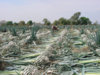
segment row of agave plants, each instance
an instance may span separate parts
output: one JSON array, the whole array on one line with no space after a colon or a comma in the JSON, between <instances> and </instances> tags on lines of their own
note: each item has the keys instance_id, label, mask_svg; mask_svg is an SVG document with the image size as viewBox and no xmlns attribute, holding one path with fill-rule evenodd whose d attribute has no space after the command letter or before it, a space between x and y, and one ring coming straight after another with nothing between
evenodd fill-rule
<instances>
[{"instance_id":1,"label":"row of agave plants","mask_svg":"<svg viewBox=\"0 0 100 75\"><path fill-rule=\"evenodd\" d=\"M36 33L37 33L39 29L43 28L47 28L51 30L52 31L52 26L47 26L39 25L35 25L30 27L28 26L0 26L0 32L5 32L10 31L13 36L18 36L18 31L22 31L23 35L25 32L26 31L30 29L31 30L31 34L32 34L30 38L27 42L27 43L31 43L32 40L35 40L33 41L37 40ZM93 36L91 36L92 40L94 38L96 42L99 42L99 38L100 30L99 32L100 26L94 25L66 25L68 26L62 25L64 26L57 26L58 29L61 29L66 28L68 30L72 29L76 29L81 30L79 31L83 34L85 30L86 29L91 31L89 32L94 32L95 30L96 34ZM52 32L52 33L53 33L54 32Z\"/></svg>"},{"instance_id":2,"label":"row of agave plants","mask_svg":"<svg viewBox=\"0 0 100 75\"><path fill-rule=\"evenodd\" d=\"M40 25L38 26L36 25L31 27L25 26L0 26L0 32L5 32L10 31L13 36L18 36L18 32L17 34L18 31L22 31L23 35L25 32L26 31L30 29L32 34L32 35L29 41L33 39L36 40L36 34L39 29L43 28L47 28L51 30L52 30L52 26L46 26ZM99 32L100 26L94 25L66 25L68 26L62 25L64 26L57 26L58 29L61 29L66 28L67 30L72 29L76 29L80 30L81 33L84 33L85 30L83 29L91 30L89 31L94 32L95 30L96 34L95 37L98 36L99 36Z\"/></svg>"}]
</instances>

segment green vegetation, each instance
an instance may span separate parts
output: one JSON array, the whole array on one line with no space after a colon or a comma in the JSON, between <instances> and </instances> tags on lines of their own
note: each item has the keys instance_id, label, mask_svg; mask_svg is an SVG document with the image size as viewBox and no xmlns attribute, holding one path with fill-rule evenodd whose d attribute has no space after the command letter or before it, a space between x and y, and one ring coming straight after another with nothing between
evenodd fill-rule
<instances>
[{"instance_id":1,"label":"green vegetation","mask_svg":"<svg viewBox=\"0 0 100 75\"><path fill-rule=\"evenodd\" d=\"M47 18L44 18L42 21L43 22L43 24L42 23L39 23L40 25L99 25L97 21L93 23L88 17L82 16L81 18L80 15L81 15L81 12L76 12L76 13L74 13L69 19L66 19L66 18L62 17L57 20L55 20L53 22L50 22ZM20 21L18 23L17 22L12 22L12 21L0 21L0 25L11 25L12 26L12 25L15 25L16 26L16 25L19 25L19 26L30 26L33 25L34 23L32 20L27 21L26 24L25 21ZM37 24L38 24L38 23Z\"/></svg>"},{"instance_id":2,"label":"green vegetation","mask_svg":"<svg viewBox=\"0 0 100 75\"><path fill-rule=\"evenodd\" d=\"M90 25L91 24L91 20L90 22L89 18L84 17L80 17L79 22L80 25Z\"/></svg>"},{"instance_id":3,"label":"green vegetation","mask_svg":"<svg viewBox=\"0 0 100 75\"><path fill-rule=\"evenodd\" d=\"M29 26L33 24L33 22L31 20L27 22L27 26L28 24Z\"/></svg>"},{"instance_id":4,"label":"green vegetation","mask_svg":"<svg viewBox=\"0 0 100 75\"><path fill-rule=\"evenodd\" d=\"M13 22L12 21L8 21L7 20L6 25L13 25Z\"/></svg>"},{"instance_id":5,"label":"green vegetation","mask_svg":"<svg viewBox=\"0 0 100 75\"><path fill-rule=\"evenodd\" d=\"M51 24L49 20L45 18L43 19L44 25L50 25Z\"/></svg>"},{"instance_id":6,"label":"green vegetation","mask_svg":"<svg viewBox=\"0 0 100 75\"><path fill-rule=\"evenodd\" d=\"M8 29L4 26L2 27L0 27L0 31L2 32L6 32L7 30Z\"/></svg>"},{"instance_id":7,"label":"green vegetation","mask_svg":"<svg viewBox=\"0 0 100 75\"><path fill-rule=\"evenodd\" d=\"M78 25L78 21L81 14L80 12L76 12L70 19L71 26L72 25Z\"/></svg>"},{"instance_id":8,"label":"green vegetation","mask_svg":"<svg viewBox=\"0 0 100 75\"><path fill-rule=\"evenodd\" d=\"M33 26L31 30L32 30L31 35L31 36L27 41L26 43L29 44L33 43L32 42L37 40L37 36L36 36L38 29L39 31L39 26Z\"/></svg>"},{"instance_id":9,"label":"green vegetation","mask_svg":"<svg viewBox=\"0 0 100 75\"><path fill-rule=\"evenodd\" d=\"M10 30L13 36L17 36L18 35L15 28L11 28L11 30Z\"/></svg>"}]
</instances>

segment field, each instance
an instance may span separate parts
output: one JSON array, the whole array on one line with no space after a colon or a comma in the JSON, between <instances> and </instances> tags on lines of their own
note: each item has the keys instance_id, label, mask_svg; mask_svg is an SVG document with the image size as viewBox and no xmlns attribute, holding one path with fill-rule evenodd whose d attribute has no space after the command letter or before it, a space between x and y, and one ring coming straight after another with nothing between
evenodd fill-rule
<instances>
[{"instance_id":1,"label":"field","mask_svg":"<svg viewBox=\"0 0 100 75\"><path fill-rule=\"evenodd\" d=\"M77 25L69 26L71 25L63 26L58 26L58 30L53 30L51 26L43 26L39 25L41 26L33 26L27 27L23 26L11 26L13 27L7 26L0 26L0 75L100 75L100 26L92 25Z\"/></svg>"}]
</instances>

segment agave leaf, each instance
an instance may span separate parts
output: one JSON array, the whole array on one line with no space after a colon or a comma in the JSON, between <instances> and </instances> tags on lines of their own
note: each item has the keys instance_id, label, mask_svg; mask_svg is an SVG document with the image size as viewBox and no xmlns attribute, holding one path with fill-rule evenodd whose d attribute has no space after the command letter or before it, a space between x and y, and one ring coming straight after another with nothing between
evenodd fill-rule
<instances>
[{"instance_id":1,"label":"agave leaf","mask_svg":"<svg viewBox=\"0 0 100 75\"><path fill-rule=\"evenodd\" d=\"M85 75L85 68L83 64L82 71L82 75Z\"/></svg>"},{"instance_id":2,"label":"agave leaf","mask_svg":"<svg viewBox=\"0 0 100 75\"><path fill-rule=\"evenodd\" d=\"M93 59L89 60L86 60L77 62L80 64L91 63L99 63L100 61L100 59Z\"/></svg>"}]
</instances>

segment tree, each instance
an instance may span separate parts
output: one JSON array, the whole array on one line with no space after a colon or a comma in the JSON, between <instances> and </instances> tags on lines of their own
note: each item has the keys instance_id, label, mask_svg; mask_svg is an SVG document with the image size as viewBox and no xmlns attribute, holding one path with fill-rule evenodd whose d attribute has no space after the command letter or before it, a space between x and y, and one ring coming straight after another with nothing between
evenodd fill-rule
<instances>
[{"instance_id":1,"label":"tree","mask_svg":"<svg viewBox=\"0 0 100 75\"><path fill-rule=\"evenodd\" d=\"M15 25L15 26L19 24L15 22L15 23L12 24Z\"/></svg>"},{"instance_id":2,"label":"tree","mask_svg":"<svg viewBox=\"0 0 100 75\"><path fill-rule=\"evenodd\" d=\"M48 19L45 18L43 19L44 25L50 25L51 23Z\"/></svg>"},{"instance_id":3,"label":"tree","mask_svg":"<svg viewBox=\"0 0 100 75\"><path fill-rule=\"evenodd\" d=\"M63 18L58 19L60 20L55 20L53 23L53 25L70 25L70 21L62 17Z\"/></svg>"},{"instance_id":4,"label":"tree","mask_svg":"<svg viewBox=\"0 0 100 75\"><path fill-rule=\"evenodd\" d=\"M19 25L25 25L25 21L21 21L20 20Z\"/></svg>"},{"instance_id":5,"label":"tree","mask_svg":"<svg viewBox=\"0 0 100 75\"><path fill-rule=\"evenodd\" d=\"M79 22L80 25L86 25L91 24L91 22L89 18L85 17L80 17Z\"/></svg>"},{"instance_id":6,"label":"tree","mask_svg":"<svg viewBox=\"0 0 100 75\"><path fill-rule=\"evenodd\" d=\"M66 25L68 25L72 24L70 22L70 20L66 20L66 24L67 23Z\"/></svg>"},{"instance_id":7,"label":"tree","mask_svg":"<svg viewBox=\"0 0 100 75\"><path fill-rule=\"evenodd\" d=\"M8 21L7 20L6 25L13 25L13 22L12 21Z\"/></svg>"},{"instance_id":8,"label":"tree","mask_svg":"<svg viewBox=\"0 0 100 75\"><path fill-rule=\"evenodd\" d=\"M33 23L30 19L27 23L27 25L33 25Z\"/></svg>"},{"instance_id":9,"label":"tree","mask_svg":"<svg viewBox=\"0 0 100 75\"><path fill-rule=\"evenodd\" d=\"M58 21L60 26L61 25L66 25L67 24L67 20L66 19L62 17L62 19L61 17Z\"/></svg>"},{"instance_id":10,"label":"tree","mask_svg":"<svg viewBox=\"0 0 100 75\"><path fill-rule=\"evenodd\" d=\"M53 23L53 25L58 25L59 23L56 19Z\"/></svg>"},{"instance_id":11,"label":"tree","mask_svg":"<svg viewBox=\"0 0 100 75\"><path fill-rule=\"evenodd\" d=\"M77 12L69 19L72 25L73 24L77 24L79 18L81 14L81 12Z\"/></svg>"}]
</instances>

